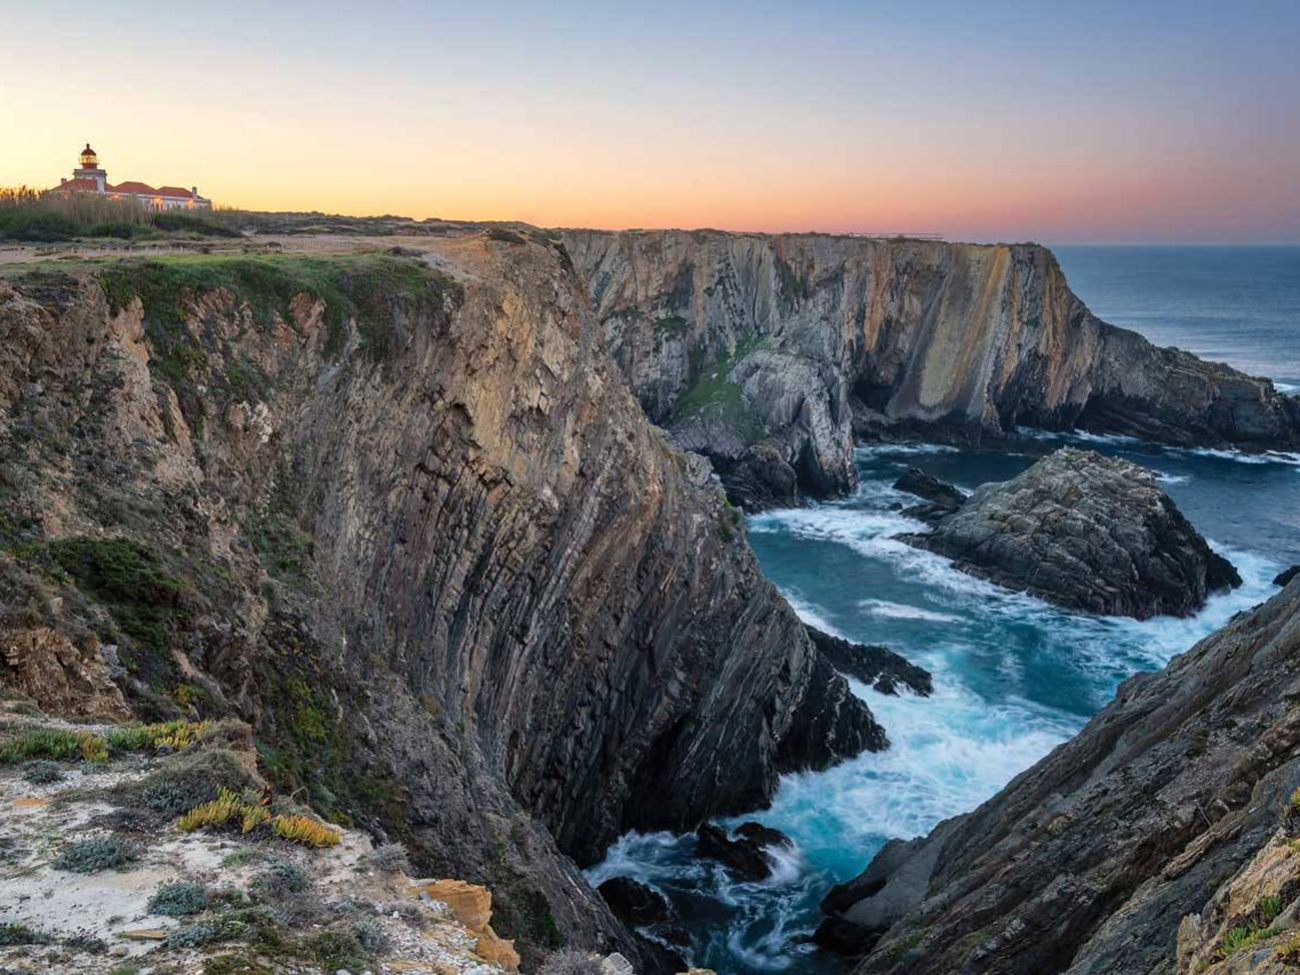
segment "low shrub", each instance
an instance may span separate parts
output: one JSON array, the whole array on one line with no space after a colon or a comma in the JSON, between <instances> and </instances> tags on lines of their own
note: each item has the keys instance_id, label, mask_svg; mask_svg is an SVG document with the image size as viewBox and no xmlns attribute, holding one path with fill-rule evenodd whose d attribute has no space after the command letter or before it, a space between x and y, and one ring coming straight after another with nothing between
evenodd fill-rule
<instances>
[{"instance_id":1,"label":"low shrub","mask_svg":"<svg viewBox=\"0 0 1300 975\"><path fill-rule=\"evenodd\" d=\"M120 869L139 858L139 850L133 845L113 835L68 843L59 852L52 864L54 869L71 872L90 874L109 869Z\"/></svg>"},{"instance_id":2,"label":"low shrub","mask_svg":"<svg viewBox=\"0 0 1300 975\"><path fill-rule=\"evenodd\" d=\"M353 934L358 944L362 950L372 955L385 953L391 945L391 940L380 924L373 919L364 918L355 922L353 926Z\"/></svg>"},{"instance_id":3,"label":"low shrub","mask_svg":"<svg viewBox=\"0 0 1300 975\"><path fill-rule=\"evenodd\" d=\"M359 942L354 930L343 928L335 928L322 932L307 940L306 947L319 964L328 971L342 969L362 971L368 966L369 954Z\"/></svg>"},{"instance_id":4,"label":"low shrub","mask_svg":"<svg viewBox=\"0 0 1300 975\"><path fill-rule=\"evenodd\" d=\"M22 775L25 781L39 785L51 784L64 780L65 774L57 763L49 760L38 759L26 762L22 767Z\"/></svg>"},{"instance_id":5,"label":"low shrub","mask_svg":"<svg viewBox=\"0 0 1300 975\"><path fill-rule=\"evenodd\" d=\"M0 946L16 946L48 944L53 940L49 935L19 923L0 923Z\"/></svg>"},{"instance_id":6,"label":"low shrub","mask_svg":"<svg viewBox=\"0 0 1300 975\"><path fill-rule=\"evenodd\" d=\"M542 965L537 971L537 975L601 975L602 970L599 958L588 952L572 949L560 949L547 956Z\"/></svg>"},{"instance_id":7,"label":"low shrub","mask_svg":"<svg viewBox=\"0 0 1300 975\"><path fill-rule=\"evenodd\" d=\"M200 885L190 882L180 881L161 885L152 896L148 904L148 912L152 914L175 917L180 917L201 912L207 907L208 897L204 888Z\"/></svg>"},{"instance_id":8,"label":"low shrub","mask_svg":"<svg viewBox=\"0 0 1300 975\"><path fill-rule=\"evenodd\" d=\"M383 873L410 873L410 866L404 846L400 843L387 843L374 848L362 858L364 863L367 867Z\"/></svg>"},{"instance_id":9,"label":"low shrub","mask_svg":"<svg viewBox=\"0 0 1300 975\"><path fill-rule=\"evenodd\" d=\"M302 868L290 861L282 859L276 859L269 862L266 866L255 878L250 886L253 891L265 899L274 900L282 898L289 894L300 893L309 886L309 879L307 874Z\"/></svg>"},{"instance_id":10,"label":"low shrub","mask_svg":"<svg viewBox=\"0 0 1300 975\"><path fill-rule=\"evenodd\" d=\"M254 784L249 772L234 753L224 748L205 748L197 751L187 751L170 757L164 765L142 780L117 787L112 793L114 800L128 804L141 804L155 812L169 816L177 816L198 805L216 798L222 789L238 792Z\"/></svg>"},{"instance_id":11,"label":"low shrub","mask_svg":"<svg viewBox=\"0 0 1300 975\"><path fill-rule=\"evenodd\" d=\"M176 928L169 933L163 942L163 947L172 949L193 947L211 943L222 940L221 933L215 925L204 923L195 924Z\"/></svg>"}]
</instances>

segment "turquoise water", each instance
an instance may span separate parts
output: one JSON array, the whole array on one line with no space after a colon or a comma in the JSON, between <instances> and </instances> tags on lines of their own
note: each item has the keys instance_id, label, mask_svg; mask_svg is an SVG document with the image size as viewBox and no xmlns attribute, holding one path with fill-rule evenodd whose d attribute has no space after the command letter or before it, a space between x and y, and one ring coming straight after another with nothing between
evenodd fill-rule
<instances>
[{"instance_id":1,"label":"turquoise water","mask_svg":"<svg viewBox=\"0 0 1300 975\"><path fill-rule=\"evenodd\" d=\"M748 817L783 830L796 841L796 851L782 858L772 879L762 884L736 884L715 864L691 860L692 838L662 834L625 836L588 875L596 883L615 874L635 876L668 894L694 943L690 960L725 975L842 971L843 965L804 943L820 919L817 903L832 883L854 876L889 837L920 835L947 816L971 809L1076 730L1111 697L1118 682L1138 671L1153 669L1275 590L1270 580L1282 568L1300 560L1300 457L1155 448L1119 438L1039 436L1013 452L976 452L923 444L859 448L860 488L853 497L813 507L765 513L748 519L749 538L767 574L808 622L848 638L888 645L933 671L936 688L932 698L889 697L855 684L892 739L889 751L860 757L824 772L786 776L771 808ZM1245 585L1216 598L1195 618L1138 622L1075 615L958 573L940 556L912 549L890 536L921 527L890 508L914 500L890 487L902 469L912 464L966 488L1012 476L1069 439L1156 469L1170 494L1211 543L1238 567ZM1082 257L1067 250L1061 260L1077 291L1115 320L1134 326L1150 306L1127 267L1168 257L1116 249L1109 257L1090 247ZM1203 307L1233 307L1238 335L1229 360L1245 369L1274 360L1300 378L1300 341L1275 350L1279 325L1262 309L1263 328L1249 332L1250 307L1238 308L1226 298L1206 298ZM1221 339L1222 317L1182 309L1179 345L1204 353ZM1185 253L1182 277L1223 261L1215 248ZM1256 281L1250 292L1268 295L1268 287Z\"/></svg>"}]
</instances>

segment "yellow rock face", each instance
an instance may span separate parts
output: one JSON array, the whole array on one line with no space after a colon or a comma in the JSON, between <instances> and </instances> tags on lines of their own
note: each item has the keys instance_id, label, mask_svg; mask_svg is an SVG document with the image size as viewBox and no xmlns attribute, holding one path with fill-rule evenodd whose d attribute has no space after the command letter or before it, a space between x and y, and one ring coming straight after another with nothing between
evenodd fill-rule
<instances>
[{"instance_id":1,"label":"yellow rock face","mask_svg":"<svg viewBox=\"0 0 1300 975\"><path fill-rule=\"evenodd\" d=\"M511 941L499 937L490 927L491 911L491 893L484 887L457 880L434 880L421 883L418 888L432 899L446 904L452 914L478 941L476 953L487 962L498 965L510 972L517 972L520 959Z\"/></svg>"}]
</instances>

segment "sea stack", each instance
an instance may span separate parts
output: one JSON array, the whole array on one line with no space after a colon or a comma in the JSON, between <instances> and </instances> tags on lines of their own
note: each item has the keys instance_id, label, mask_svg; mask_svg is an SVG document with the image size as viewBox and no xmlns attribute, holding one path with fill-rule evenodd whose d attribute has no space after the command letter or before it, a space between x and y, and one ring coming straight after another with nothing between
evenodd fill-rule
<instances>
[{"instance_id":1,"label":"sea stack","mask_svg":"<svg viewBox=\"0 0 1300 975\"><path fill-rule=\"evenodd\" d=\"M1084 450L1063 447L1010 481L982 486L959 509L937 520L931 532L900 536L911 545L950 557L958 569L1015 590L1025 591L1071 610L1144 619L1158 615L1188 616L1203 608L1208 594L1238 586L1242 582L1234 567L1210 548L1159 485L1154 472L1127 461Z\"/></svg>"}]
</instances>

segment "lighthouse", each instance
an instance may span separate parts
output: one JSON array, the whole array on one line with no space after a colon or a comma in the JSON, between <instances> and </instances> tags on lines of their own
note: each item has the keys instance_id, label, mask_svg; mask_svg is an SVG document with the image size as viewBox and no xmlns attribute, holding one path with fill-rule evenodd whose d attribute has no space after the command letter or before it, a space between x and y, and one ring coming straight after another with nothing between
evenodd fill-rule
<instances>
[{"instance_id":1,"label":"lighthouse","mask_svg":"<svg viewBox=\"0 0 1300 975\"><path fill-rule=\"evenodd\" d=\"M79 157L80 167L74 170L74 179L86 179L95 182L95 191L102 193L106 191L106 171L99 167L97 155L88 142Z\"/></svg>"}]
</instances>

